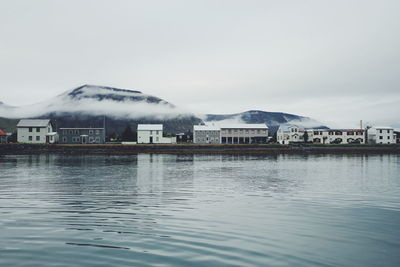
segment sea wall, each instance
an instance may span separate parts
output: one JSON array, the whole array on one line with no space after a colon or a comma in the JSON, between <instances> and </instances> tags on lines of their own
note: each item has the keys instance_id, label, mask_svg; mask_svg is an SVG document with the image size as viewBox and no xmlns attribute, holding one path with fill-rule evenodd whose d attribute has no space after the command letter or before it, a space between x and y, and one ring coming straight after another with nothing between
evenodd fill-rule
<instances>
[{"instance_id":1,"label":"sea wall","mask_svg":"<svg viewBox=\"0 0 400 267\"><path fill-rule=\"evenodd\" d=\"M207 145L185 144L129 145L116 144L94 145L63 145L57 144L49 145L27 144L0 144L0 155L13 154L19 155L24 154L106 154L119 155L143 153L157 153L180 154L195 154L199 153L212 154L278 154L282 153L289 154L318 154L322 153L357 154L400 154L400 145L288 145L231 145Z\"/></svg>"}]
</instances>

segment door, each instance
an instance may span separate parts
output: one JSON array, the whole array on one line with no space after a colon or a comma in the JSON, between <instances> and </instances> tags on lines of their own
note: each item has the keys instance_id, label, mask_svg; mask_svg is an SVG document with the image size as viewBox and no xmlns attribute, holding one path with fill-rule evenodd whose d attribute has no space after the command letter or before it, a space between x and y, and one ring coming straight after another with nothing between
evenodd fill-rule
<instances>
[{"instance_id":1,"label":"door","mask_svg":"<svg viewBox=\"0 0 400 267\"><path fill-rule=\"evenodd\" d=\"M82 136L82 144L87 144L87 136Z\"/></svg>"},{"instance_id":2,"label":"door","mask_svg":"<svg viewBox=\"0 0 400 267\"><path fill-rule=\"evenodd\" d=\"M153 137L151 135L150 139L150 143L153 143Z\"/></svg>"}]
</instances>

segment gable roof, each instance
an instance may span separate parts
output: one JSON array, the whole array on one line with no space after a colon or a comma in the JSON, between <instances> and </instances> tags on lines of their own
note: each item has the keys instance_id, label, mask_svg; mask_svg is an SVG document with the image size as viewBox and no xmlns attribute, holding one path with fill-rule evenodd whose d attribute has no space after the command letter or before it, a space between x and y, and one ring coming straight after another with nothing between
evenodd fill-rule
<instances>
[{"instance_id":1,"label":"gable roof","mask_svg":"<svg viewBox=\"0 0 400 267\"><path fill-rule=\"evenodd\" d=\"M138 124L137 130L139 131L140 130L161 130L162 132L163 128L163 125L161 124Z\"/></svg>"},{"instance_id":2,"label":"gable roof","mask_svg":"<svg viewBox=\"0 0 400 267\"><path fill-rule=\"evenodd\" d=\"M17 125L17 127L47 127L50 122L50 119L21 119Z\"/></svg>"},{"instance_id":3,"label":"gable roof","mask_svg":"<svg viewBox=\"0 0 400 267\"><path fill-rule=\"evenodd\" d=\"M0 131L0 136L7 136L7 135L1 128Z\"/></svg>"}]
</instances>

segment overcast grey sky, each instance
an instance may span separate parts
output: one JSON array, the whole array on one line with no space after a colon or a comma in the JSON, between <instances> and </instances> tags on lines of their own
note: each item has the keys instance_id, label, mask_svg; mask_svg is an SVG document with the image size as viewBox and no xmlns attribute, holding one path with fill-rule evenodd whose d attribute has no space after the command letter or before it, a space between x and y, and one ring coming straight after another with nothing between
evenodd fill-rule
<instances>
[{"instance_id":1,"label":"overcast grey sky","mask_svg":"<svg viewBox=\"0 0 400 267\"><path fill-rule=\"evenodd\" d=\"M81 0L73 1L42 0L10 1L0 0L0 100L11 105L24 105L42 101L83 84L105 85L137 90L160 97L178 106L201 113L233 113L253 109L287 112L312 117L335 127L357 127L360 119L374 124L399 126L400 96L400 1L393 0L277 1L232 1L188 1Z\"/></svg>"}]
</instances>

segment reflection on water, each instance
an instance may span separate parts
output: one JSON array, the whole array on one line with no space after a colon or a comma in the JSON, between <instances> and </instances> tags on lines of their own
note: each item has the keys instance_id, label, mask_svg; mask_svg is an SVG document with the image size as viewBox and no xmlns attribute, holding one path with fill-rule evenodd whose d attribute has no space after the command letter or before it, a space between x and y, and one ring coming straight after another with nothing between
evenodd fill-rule
<instances>
[{"instance_id":1,"label":"reflection on water","mask_svg":"<svg viewBox=\"0 0 400 267\"><path fill-rule=\"evenodd\" d=\"M290 265L395 266L400 264L399 248L400 244L400 155L353 156L343 155L320 155L316 156L284 155L253 156L249 155L176 155L141 154L130 156L77 156L55 155L0 156L0 266L31 265L97 265L130 265L211 266L232 265L241 266Z\"/></svg>"}]
</instances>

